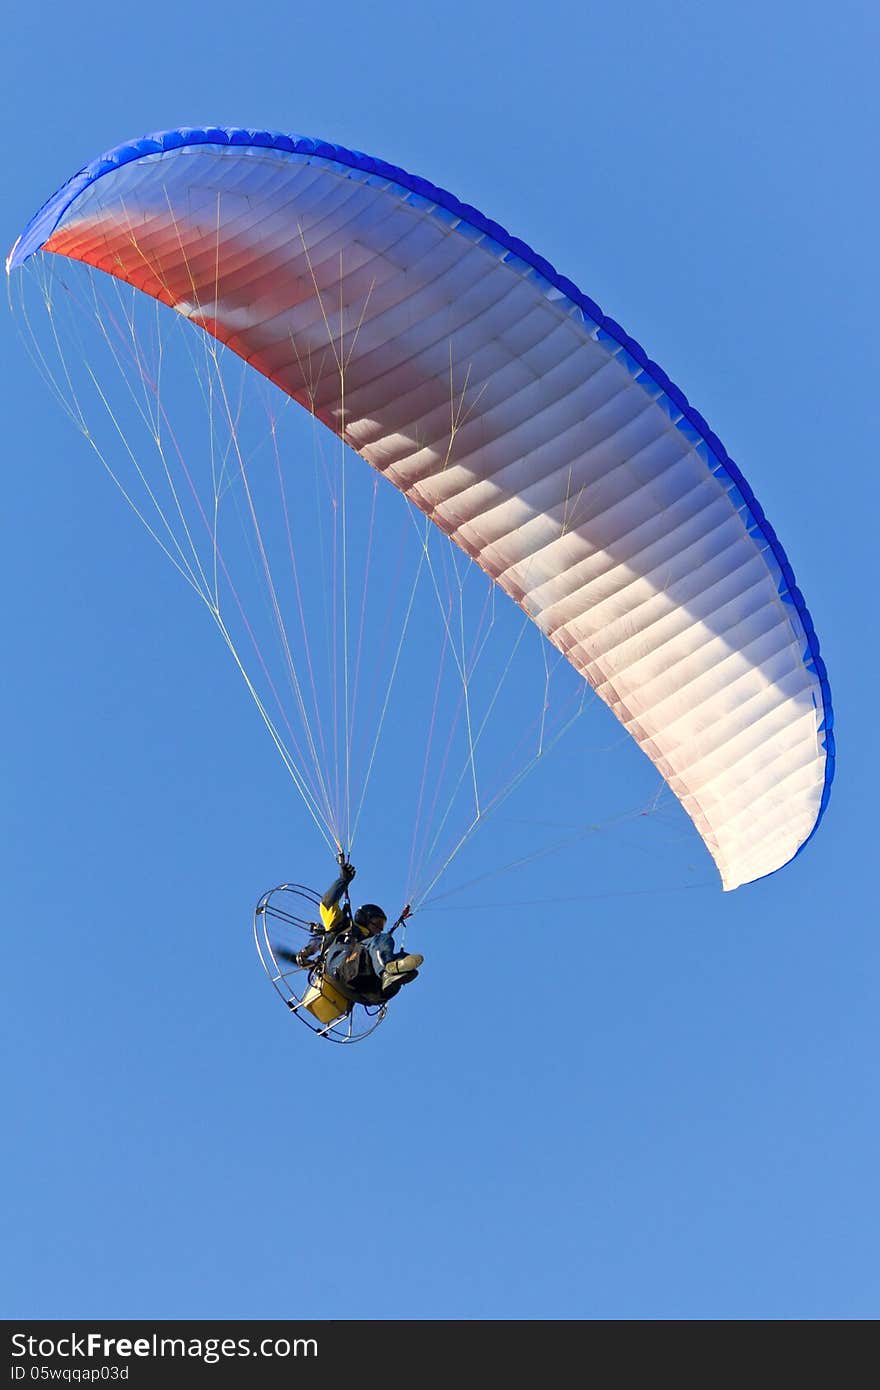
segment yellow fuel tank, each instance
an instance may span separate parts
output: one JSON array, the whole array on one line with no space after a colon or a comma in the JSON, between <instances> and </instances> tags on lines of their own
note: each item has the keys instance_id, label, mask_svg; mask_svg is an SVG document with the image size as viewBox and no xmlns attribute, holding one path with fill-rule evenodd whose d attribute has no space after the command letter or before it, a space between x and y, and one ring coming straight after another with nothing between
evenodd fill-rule
<instances>
[{"instance_id":1,"label":"yellow fuel tank","mask_svg":"<svg viewBox=\"0 0 880 1390\"><path fill-rule=\"evenodd\" d=\"M323 1024L330 1024L345 1014L350 1006L349 1002L326 977L322 977L311 985L302 1000L302 1006Z\"/></svg>"}]
</instances>

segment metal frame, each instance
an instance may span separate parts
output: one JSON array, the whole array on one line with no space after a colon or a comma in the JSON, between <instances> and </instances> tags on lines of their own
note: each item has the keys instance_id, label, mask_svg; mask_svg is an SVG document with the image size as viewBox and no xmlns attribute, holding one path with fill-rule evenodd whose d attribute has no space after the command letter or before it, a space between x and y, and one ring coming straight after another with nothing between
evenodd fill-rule
<instances>
[{"instance_id":1,"label":"metal frame","mask_svg":"<svg viewBox=\"0 0 880 1390\"><path fill-rule=\"evenodd\" d=\"M303 967L278 956L282 946L285 954L297 951L284 937L296 944L300 932L309 937L320 924L312 917L302 917L303 904L316 909L320 903L320 894L302 884L284 883L264 893L256 906L253 925L255 943L260 960L271 983L291 1013L299 1019L314 1033L333 1042L344 1044L358 1042L373 1033L385 1017L388 1005L369 1006L352 1002L346 1013L332 1023L323 1024L302 1007L307 990L317 979L319 966ZM270 935L270 923L276 924L275 936Z\"/></svg>"}]
</instances>

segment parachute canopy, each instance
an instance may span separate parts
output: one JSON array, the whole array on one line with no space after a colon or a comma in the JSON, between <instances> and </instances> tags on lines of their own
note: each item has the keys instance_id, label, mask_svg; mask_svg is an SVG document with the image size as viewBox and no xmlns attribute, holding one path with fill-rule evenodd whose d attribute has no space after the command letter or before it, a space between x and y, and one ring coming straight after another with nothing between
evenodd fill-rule
<instances>
[{"instance_id":1,"label":"parachute canopy","mask_svg":"<svg viewBox=\"0 0 880 1390\"><path fill-rule=\"evenodd\" d=\"M146 292L218 339L320 419L401 491L510 596L605 701L661 773L696 825L729 890L785 865L811 836L828 800L834 760L830 693L812 622L780 543L742 474L685 396L616 322L529 247L452 195L379 159L311 139L250 130L209 128L169 131L121 146L74 175L34 218L9 254L9 271L40 250L81 260Z\"/></svg>"}]
</instances>

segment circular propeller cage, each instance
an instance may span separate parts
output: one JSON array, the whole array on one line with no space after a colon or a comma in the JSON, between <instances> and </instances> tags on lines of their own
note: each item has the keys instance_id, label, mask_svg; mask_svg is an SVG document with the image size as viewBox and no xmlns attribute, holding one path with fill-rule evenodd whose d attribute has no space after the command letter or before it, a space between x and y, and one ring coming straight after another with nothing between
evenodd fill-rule
<instances>
[{"instance_id":1,"label":"circular propeller cage","mask_svg":"<svg viewBox=\"0 0 880 1390\"><path fill-rule=\"evenodd\" d=\"M260 959L270 981L288 1009L313 1032L336 1043L347 1044L359 1041L375 1031L386 1015L387 1005L372 1006L351 1002L343 1015L325 1024L309 1010L308 1004L321 984L321 968L319 963L303 966L296 962L297 953L308 944L316 930L320 930L319 913L320 896L315 890L299 884L285 883L266 892L259 900L254 913L254 936Z\"/></svg>"}]
</instances>

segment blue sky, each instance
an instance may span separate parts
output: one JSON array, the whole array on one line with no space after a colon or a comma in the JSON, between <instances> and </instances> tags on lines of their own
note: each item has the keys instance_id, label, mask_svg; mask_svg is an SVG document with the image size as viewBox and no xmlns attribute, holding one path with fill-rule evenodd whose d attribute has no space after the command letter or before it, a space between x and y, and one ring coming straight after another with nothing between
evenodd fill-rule
<instances>
[{"instance_id":1,"label":"blue sky","mask_svg":"<svg viewBox=\"0 0 880 1390\"><path fill-rule=\"evenodd\" d=\"M839 763L830 809L811 847L782 874L724 896L701 844L657 817L621 831L614 812L651 796L641 761L598 711L479 835L468 872L499 867L531 845L569 838L570 848L486 881L414 922L408 944L429 957L421 977L370 1041L352 1050L321 1045L285 1014L260 971L249 930L253 902L271 884L290 877L322 886L332 868L206 616L147 542L46 392L5 315L4 683L5 1098L12 1139L0 1160L5 1210L0 1308L6 1317L864 1318L877 1316L877 946L872 878L876 756L872 586L876 551L874 274L873 63L880 25L864 5L786 5L549 5L536 19L454 0L434 16L381 0L369 10L341 0L328 26L307 9L216 6L202 19L159 1L143 19L94 2L69 15L37 3L7 21L5 243L80 164L128 137L181 124L243 124L312 134L376 154L450 189L529 242L613 315L679 383L740 464L785 545L819 632L837 712ZM381 900L397 873L390 830L358 864L363 895ZM374 787L375 824L394 827L395 807Z\"/></svg>"}]
</instances>

